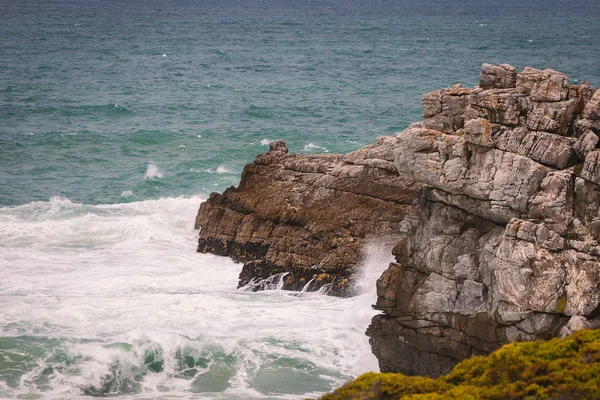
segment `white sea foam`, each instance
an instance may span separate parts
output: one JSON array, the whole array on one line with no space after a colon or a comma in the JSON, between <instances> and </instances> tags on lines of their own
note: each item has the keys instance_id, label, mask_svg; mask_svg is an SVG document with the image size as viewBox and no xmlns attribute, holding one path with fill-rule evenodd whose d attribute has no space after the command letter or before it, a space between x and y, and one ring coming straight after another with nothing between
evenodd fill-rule
<instances>
[{"instance_id":1,"label":"white sea foam","mask_svg":"<svg viewBox=\"0 0 600 400\"><path fill-rule=\"evenodd\" d=\"M212 174L216 173L217 174L228 174L232 173L232 170L231 170L224 165L219 165L216 169L210 168L204 170L204 172L210 173Z\"/></svg>"},{"instance_id":2,"label":"white sea foam","mask_svg":"<svg viewBox=\"0 0 600 400\"><path fill-rule=\"evenodd\" d=\"M261 146L269 146L271 143L271 141L265 138L261 140L260 143Z\"/></svg>"},{"instance_id":3,"label":"white sea foam","mask_svg":"<svg viewBox=\"0 0 600 400\"><path fill-rule=\"evenodd\" d=\"M147 167L144 177L145 180L152 180L159 179L163 178L163 174L161 170L158 167L158 166L151 162L150 162Z\"/></svg>"},{"instance_id":4,"label":"white sea foam","mask_svg":"<svg viewBox=\"0 0 600 400\"><path fill-rule=\"evenodd\" d=\"M11 396L40 393L49 399L79 398L87 388L100 388L118 367L119 382L140 382L141 390L151 397L170 396L180 398L258 399L263 397L286 399L310 397L339 385L362 372L378 368L364 332L374 313L371 307L375 300L375 280L388 262L389 248L369 247L365 254L363 282L364 293L354 298L342 299L315 293L297 293L278 290L255 292L236 289L241 266L226 258L195 253L197 234L193 231L194 215L202 199L181 197L110 205L87 205L56 197L46 202L36 202L17 207L0 207L0 290L3 300L0 315L3 327L0 337L32 336L55 339L71 362L58 365L49 356L38 360L38 365L23 375L19 389L0 388ZM146 373L140 381L135 375L147 368L147 354L155 354L161 361L161 371ZM187 370L190 376L182 376L181 352L194 360L207 359L206 363ZM54 372L48 376L50 389L37 388L36 383L46 366L53 366ZM192 393L218 378L221 386L209 393ZM288 394L278 391L277 385L296 386L299 378L305 383ZM279 365L277 360L294 360L294 367ZM205 374L225 374L224 378L213 377L211 382ZM280 288L280 280L274 279L272 289Z\"/></svg>"},{"instance_id":5,"label":"white sea foam","mask_svg":"<svg viewBox=\"0 0 600 400\"><path fill-rule=\"evenodd\" d=\"M322 150L325 152L329 152L327 148L311 143L309 143L304 146L304 151L311 151L318 150Z\"/></svg>"},{"instance_id":6,"label":"white sea foam","mask_svg":"<svg viewBox=\"0 0 600 400\"><path fill-rule=\"evenodd\" d=\"M223 165L221 165L217 167L216 172L218 174L231 173L231 170L230 170Z\"/></svg>"}]
</instances>

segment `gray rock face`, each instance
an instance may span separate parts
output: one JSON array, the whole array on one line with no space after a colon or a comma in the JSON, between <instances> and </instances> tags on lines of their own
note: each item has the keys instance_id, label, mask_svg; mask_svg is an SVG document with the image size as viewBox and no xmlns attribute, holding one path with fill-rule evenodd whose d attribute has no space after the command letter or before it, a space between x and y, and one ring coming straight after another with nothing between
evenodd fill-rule
<instances>
[{"instance_id":1,"label":"gray rock face","mask_svg":"<svg viewBox=\"0 0 600 400\"><path fill-rule=\"evenodd\" d=\"M600 151L594 151L598 141L596 133L600 95L587 84L569 85L567 77L560 72L527 68L518 75L508 66L486 66L482 67L480 87L470 90L461 88L461 109L454 109L452 115L460 115L463 123L436 124L446 116L443 109L429 109L423 126L416 125L398 134L395 164L397 172L425 186L417 202L404 219L402 236L393 251L396 259L378 281L378 299L376 307L384 313L375 317L367 333L382 370L416 374L438 375L449 371L456 362L473 354L485 354L510 341L547 338L596 324L595 318L600 317L600 247Z\"/></svg>"}]
</instances>

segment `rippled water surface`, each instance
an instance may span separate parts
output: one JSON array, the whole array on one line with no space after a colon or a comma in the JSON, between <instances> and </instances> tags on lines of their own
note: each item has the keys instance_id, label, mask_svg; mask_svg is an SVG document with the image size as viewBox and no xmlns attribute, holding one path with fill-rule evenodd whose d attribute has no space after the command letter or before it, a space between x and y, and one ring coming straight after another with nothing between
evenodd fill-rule
<instances>
[{"instance_id":1,"label":"rippled water surface","mask_svg":"<svg viewBox=\"0 0 600 400\"><path fill-rule=\"evenodd\" d=\"M62 0L20 1L0 0L0 398L75 398L93 396L244 399L309 397L330 390L364 371L378 368L364 333L373 314L374 282L389 260L389 249L373 246L364 255L363 295L349 299L275 290L256 293L236 289L240 266L224 258L196 254L193 221L199 203L211 193L238 183L240 170L275 139L284 138L293 152L348 152L373 141L377 135L392 134L421 118L420 96L429 91L458 82L475 86L482 61L565 71L574 83L583 80L600 87L600 3L593 1L563 1L305 0L169 0Z\"/></svg>"}]
</instances>

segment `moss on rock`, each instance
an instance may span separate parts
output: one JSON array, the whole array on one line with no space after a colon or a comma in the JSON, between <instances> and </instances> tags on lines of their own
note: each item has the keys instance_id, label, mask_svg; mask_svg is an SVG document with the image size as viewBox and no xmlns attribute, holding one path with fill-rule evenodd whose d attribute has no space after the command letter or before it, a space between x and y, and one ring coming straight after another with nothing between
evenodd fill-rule
<instances>
[{"instance_id":1,"label":"moss on rock","mask_svg":"<svg viewBox=\"0 0 600 400\"><path fill-rule=\"evenodd\" d=\"M322 400L358 399L362 400L397 399L521 399L585 399L600 398L600 330L583 330L562 339L508 344L488 356L477 356L461 362L448 374L437 379L389 373L367 373L329 394L323 395Z\"/></svg>"}]
</instances>

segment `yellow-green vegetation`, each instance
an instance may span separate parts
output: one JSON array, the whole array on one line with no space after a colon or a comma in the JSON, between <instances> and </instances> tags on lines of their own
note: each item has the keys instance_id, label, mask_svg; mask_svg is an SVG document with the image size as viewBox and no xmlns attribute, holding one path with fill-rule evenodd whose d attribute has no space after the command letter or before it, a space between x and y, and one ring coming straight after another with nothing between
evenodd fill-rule
<instances>
[{"instance_id":1,"label":"yellow-green vegetation","mask_svg":"<svg viewBox=\"0 0 600 400\"><path fill-rule=\"evenodd\" d=\"M563 295L563 296L557 299L556 306L556 312L559 313L563 313L566 311L567 299L566 295Z\"/></svg>"},{"instance_id":2,"label":"yellow-green vegetation","mask_svg":"<svg viewBox=\"0 0 600 400\"><path fill-rule=\"evenodd\" d=\"M385 373L367 373L333 392L322 397L322 400L358 399L362 400L423 399L548 399L600 399L600 330L584 330L564 338L545 341L514 343L506 345L490 355L473 357L458 364L451 373L436 379L421 377L409 377L401 374Z\"/></svg>"}]
</instances>

